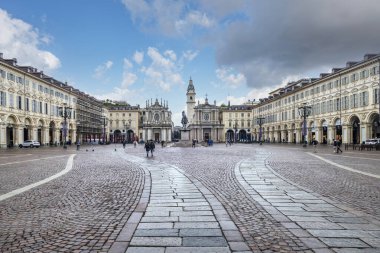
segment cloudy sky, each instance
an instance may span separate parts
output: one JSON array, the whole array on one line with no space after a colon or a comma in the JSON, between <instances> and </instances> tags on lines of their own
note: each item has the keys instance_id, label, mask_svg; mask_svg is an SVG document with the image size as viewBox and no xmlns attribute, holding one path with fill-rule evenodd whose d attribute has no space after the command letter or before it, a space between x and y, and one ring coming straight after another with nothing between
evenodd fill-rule
<instances>
[{"instance_id":1,"label":"cloudy sky","mask_svg":"<svg viewBox=\"0 0 380 253\"><path fill-rule=\"evenodd\" d=\"M54 1L48 0L0 0L0 50L6 58L18 58L18 65L31 65L61 81L66 81L70 84L100 99L124 100L133 105L145 106L145 100L152 98L168 100L175 124L179 125L181 114L186 105L186 90L189 78L193 79L198 98L202 102L207 94L210 102L216 100L217 104L226 103L229 99L233 105L267 96L268 92L291 81L306 77L318 77L321 72L330 72L333 67L343 67L347 61L361 60L365 53L380 53L380 0L233 0L79 0Z\"/></svg>"}]
</instances>

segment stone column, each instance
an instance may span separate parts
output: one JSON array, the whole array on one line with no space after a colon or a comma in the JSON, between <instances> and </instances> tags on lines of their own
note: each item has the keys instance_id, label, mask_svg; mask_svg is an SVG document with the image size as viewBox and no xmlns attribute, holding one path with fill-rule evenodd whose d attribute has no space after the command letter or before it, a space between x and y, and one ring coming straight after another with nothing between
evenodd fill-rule
<instances>
[{"instance_id":1,"label":"stone column","mask_svg":"<svg viewBox=\"0 0 380 253\"><path fill-rule=\"evenodd\" d=\"M152 138L152 129L150 128L148 129L148 133L147 140L153 139Z\"/></svg>"},{"instance_id":2,"label":"stone column","mask_svg":"<svg viewBox=\"0 0 380 253\"><path fill-rule=\"evenodd\" d=\"M0 148L5 148L7 147L6 142L6 124L4 123L0 123Z\"/></svg>"},{"instance_id":3,"label":"stone column","mask_svg":"<svg viewBox=\"0 0 380 253\"><path fill-rule=\"evenodd\" d=\"M58 146L60 143L60 131L59 129L55 129L54 136L53 144L57 143Z\"/></svg>"},{"instance_id":4,"label":"stone column","mask_svg":"<svg viewBox=\"0 0 380 253\"><path fill-rule=\"evenodd\" d=\"M14 146L16 146L16 147L23 142L24 137L23 134L23 126L21 125L16 125L14 126L15 132L15 141Z\"/></svg>"}]
</instances>

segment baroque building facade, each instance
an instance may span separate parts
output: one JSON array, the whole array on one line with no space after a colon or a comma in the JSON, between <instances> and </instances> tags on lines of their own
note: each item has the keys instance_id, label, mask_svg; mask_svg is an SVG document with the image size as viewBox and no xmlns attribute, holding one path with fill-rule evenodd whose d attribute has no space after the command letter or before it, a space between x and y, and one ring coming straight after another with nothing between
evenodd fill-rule
<instances>
[{"instance_id":1,"label":"baroque building facade","mask_svg":"<svg viewBox=\"0 0 380 253\"><path fill-rule=\"evenodd\" d=\"M77 97L69 90L65 90L66 84L53 79L39 72L35 68L27 66L17 66L17 59L4 59L0 52L0 147L3 148L16 146L27 140L31 139L39 141L43 145L61 144L64 140L64 131L67 131L67 140L76 141L76 126L75 121L76 115L74 111L64 126L64 119L59 115L60 109L68 107L75 108L77 101Z\"/></svg>"},{"instance_id":2,"label":"baroque building facade","mask_svg":"<svg viewBox=\"0 0 380 253\"><path fill-rule=\"evenodd\" d=\"M108 120L109 138L110 142L115 143L122 143L124 142L131 143L139 140L139 133L141 133L139 120L140 119L141 111L139 105L135 106L132 106L126 103L122 103L122 104L107 106L108 112Z\"/></svg>"},{"instance_id":3,"label":"baroque building facade","mask_svg":"<svg viewBox=\"0 0 380 253\"><path fill-rule=\"evenodd\" d=\"M167 101L163 101L159 102L157 98L154 103L152 99L146 101L146 107L142 109L141 116L141 123L140 138L144 140L153 140L157 142L165 141L166 142L171 142L172 140L173 123L172 122L172 114L169 109Z\"/></svg>"},{"instance_id":4,"label":"baroque building facade","mask_svg":"<svg viewBox=\"0 0 380 253\"><path fill-rule=\"evenodd\" d=\"M335 139L339 139L344 143L361 143L369 138L380 137L379 120L379 80L380 74L379 70L380 60L380 54L366 54L363 60L358 62L347 62L345 67L339 68L333 68L331 73L322 73L319 78L311 79L303 79L289 84L284 87L271 92L267 98L261 99L259 104L253 109L253 124L252 132L257 140L261 130L263 139L272 142L286 142L301 143L305 141L309 142L314 138L321 143L329 144ZM303 126L304 118L297 113L306 106L311 107L311 113L307 118L305 127ZM260 130L258 118L265 118Z\"/></svg>"},{"instance_id":5,"label":"baroque building facade","mask_svg":"<svg viewBox=\"0 0 380 253\"><path fill-rule=\"evenodd\" d=\"M196 103L196 94L192 79L190 78L188 86L186 95L187 99L187 116L189 120L188 128L190 131L190 138L195 139L199 141L205 141L212 140L217 142L224 141L225 135L223 131L224 127L222 120L221 110L219 106L216 105L216 101L214 101L214 104L209 104L208 99L206 94L205 102L204 104Z\"/></svg>"}]
</instances>

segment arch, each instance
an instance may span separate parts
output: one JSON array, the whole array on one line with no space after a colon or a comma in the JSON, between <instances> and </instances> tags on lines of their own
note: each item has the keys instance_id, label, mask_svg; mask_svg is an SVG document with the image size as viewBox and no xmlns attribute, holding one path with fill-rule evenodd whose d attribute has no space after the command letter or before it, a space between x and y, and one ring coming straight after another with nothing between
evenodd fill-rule
<instances>
[{"instance_id":1,"label":"arch","mask_svg":"<svg viewBox=\"0 0 380 253\"><path fill-rule=\"evenodd\" d=\"M361 122L359 117L358 116L354 114L349 117L349 125L350 125L352 129L351 134L351 139L353 144L359 144L360 142L360 126Z\"/></svg>"},{"instance_id":2,"label":"arch","mask_svg":"<svg viewBox=\"0 0 380 253\"><path fill-rule=\"evenodd\" d=\"M133 130L129 129L128 131L127 129L126 135L126 139L127 143L133 143L134 139L134 134Z\"/></svg>"},{"instance_id":3,"label":"arch","mask_svg":"<svg viewBox=\"0 0 380 253\"><path fill-rule=\"evenodd\" d=\"M246 142L248 141L247 134L246 130L242 129L239 131L239 141L242 142Z\"/></svg>"},{"instance_id":4,"label":"arch","mask_svg":"<svg viewBox=\"0 0 380 253\"><path fill-rule=\"evenodd\" d=\"M14 125L19 123L20 122L17 116L12 114L10 116L9 114L5 121L8 125Z\"/></svg>"},{"instance_id":5,"label":"arch","mask_svg":"<svg viewBox=\"0 0 380 253\"><path fill-rule=\"evenodd\" d=\"M375 112L371 112L367 117L367 121L370 125L369 133L371 138L380 138L380 118L379 113Z\"/></svg>"}]
</instances>

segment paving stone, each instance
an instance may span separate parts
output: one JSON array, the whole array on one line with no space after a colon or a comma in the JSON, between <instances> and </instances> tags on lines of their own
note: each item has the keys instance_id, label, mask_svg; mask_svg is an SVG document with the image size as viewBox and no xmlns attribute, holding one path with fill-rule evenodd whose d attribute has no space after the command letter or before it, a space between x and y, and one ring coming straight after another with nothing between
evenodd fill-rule
<instances>
[{"instance_id":1,"label":"paving stone","mask_svg":"<svg viewBox=\"0 0 380 253\"><path fill-rule=\"evenodd\" d=\"M134 236L131 241L130 244L132 246L178 246L182 245L182 239L178 237L140 237Z\"/></svg>"},{"instance_id":2,"label":"paving stone","mask_svg":"<svg viewBox=\"0 0 380 253\"><path fill-rule=\"evenodd\" d=\"M228 246L228 245L224 237L207 237L203 236L201 237L184 237L182 238L183 242L183 246L188 247L221 247Z\"/></svg>"},{"instance_id":3,"label":"paving stone","mask_svg":"<svg viewBox=\"0 0 380 253\"><path fill-rule=\"evenodd\" d=\"M218 222L175 222L174 224L174 228L180 228L178 229L187 228L200 228L198 229L207 228L219 228L219 226Z\"/></svg>"},{"instance_id":4,"label":"paving stone","mask_svg":"<svg viewBox=\"0 0 380 253\"><path fill-rule=\"evenodd\" d=\"M155 236L158 237L172 237L179 236L179 230L177 229L137 229L135 232L134 236L141 237Z\"/></svg>"},{"instance_id":5,"label":"paving stone","mask_svg":"<svg viewBox=\"0 0 380 253\"><path fill-rule=\"evenodd\" d=\"M218 237L222 236L222 233L220 229L207 229L209 228L204 229L200 229L196 228L197 229L186 228L184 228L179 230L179 235L180 237L199 236L199 237L204 236L211 236Z\"/></svg>"},{"instance_id":6,"label":"paving stone","mask_svg":"<svg viewBox=\"0 0 380 253\"><path fill-rule=\"evenodd\" d=\"M129 247L126 252L127 253L163 253L165 252L165 248L163 247Z\"/></svg>"},{"instance_id":7,"label":"paving stone","mask_svg":"<svg viewBox=\"0 0 380 253\"><path fill-rule=\"evenodd\" d=\"M185 253L230 253L229 247L167 247L165 253L180 253L178 252Z\"/></svg>"},{"instance_id":8,"label":"paving stone","mask_svg":"<svg viewBox=\"0 0 380 253\"><path fill-rule=\"evenodd\" d=\"M306 222L300 221L296 223L301 227L305 229L319 229L330 230L342 229L344 228L335 223L329 222Z\"/></svg>"},{"instance_id":9,"label":"paving stone","mask_svg":"<svg viewBox=\"0 0 380 253\"><path fill-rule=\"evenodd\" d=\"M229 242L230 247L232 251L249 251L250 249L246 243L244 242Z\"/></svg>"},{"instance_id":10,"label":"paving stone","mask_svg":"<svg viewBox=\"0 0 380 253\"><path fill-rule=\"evenodd\" d=\"M320 238L325 244L331 247L337 247L356 248L365 248L369 247L369 245L358 239L352 238Z\"/></svg>"}]
</instances>

